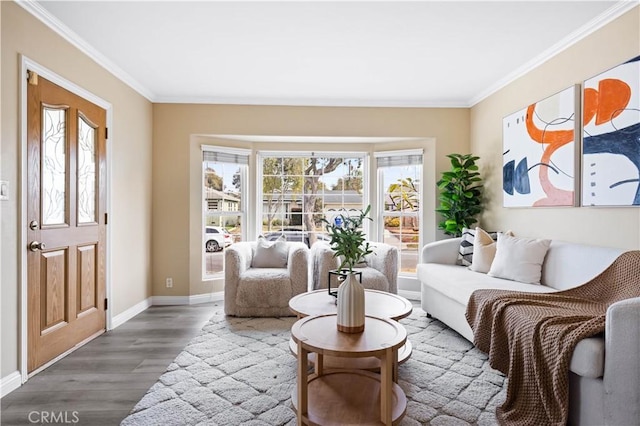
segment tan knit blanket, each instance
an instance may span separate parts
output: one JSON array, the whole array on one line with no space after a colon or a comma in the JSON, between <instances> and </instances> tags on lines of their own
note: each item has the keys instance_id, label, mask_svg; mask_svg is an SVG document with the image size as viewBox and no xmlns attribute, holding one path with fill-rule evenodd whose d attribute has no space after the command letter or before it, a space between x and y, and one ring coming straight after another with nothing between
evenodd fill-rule
<instances>
[{"instance_id":1,"label":"tan knit blanket","mask_svg":"<svg viewBox=\"0 0 640 426\"><path fill-rule=\"evenodd\" d=\"M472 294L466 312L466 317L474 333L474 344L481 350L489 354L490 366L508 375L507 395L504 404L495 411L500 424L537 426L546 425L566 425L568 418L568 387L569 365L574 348L580 340L603 332L605 328L605 317L607 309L613 302L640 296L640 251L631 251L621 255L606 270L586 284L569 290L548 294L544 294L497 290L478 290Z\"/></svg>"}]
</instances>

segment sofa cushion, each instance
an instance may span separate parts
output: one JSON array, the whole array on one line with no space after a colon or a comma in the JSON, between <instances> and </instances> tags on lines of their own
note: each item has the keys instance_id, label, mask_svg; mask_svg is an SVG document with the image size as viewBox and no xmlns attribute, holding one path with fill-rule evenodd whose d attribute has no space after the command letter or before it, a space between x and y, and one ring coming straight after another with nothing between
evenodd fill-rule
<instances>
[{"instance_id":1,"label":"sofa cushion","mask_svg":"<svg viewBox=\"0 0 640 426\"><path fill-rule=\"evenodd\" d=\"M519 238L503 234L498 235L495 258L487 275L530 284L540 284L542 272L542 265L550 244L552 240L544 239L533 239Z\"/></svg>"},{"instance_id":2,"label":"sofa cushion","mask_svg":"<svg viewBox=\"0 0 640 426\"><path fill-rule=\"evenodd\" d=\"M472 262L473 252L474 246L475 230L464 228L463 229L459 247L457 262L457 265L470 266Z\"/></svg>"},{"instance_id":3,"label":"sofa cushion","mask_svg":"<svg viewBox=\"0 0 640 426\"><path fill-rule=\"evenodd\" d=\"M241 274L236 294L236 305L242 307L286 307L292 296L292 289L288 271L286 268L250 268Z\"/></svg>"},{"instance_id":4,"label":"sofa cushion","mask_svg":"<svg viewBox=\"0 0 640 426\"><path fill-rule=\"evenodd\" d=\"M469 267L470 270L483 273L488 273L495 257L496 251L496 242L492 236L481 228L477 227L475 231L474 245L472 263ZM513 231L507 231L504 235L514 236Z\"/></svg>"},{"instance_id":5,"label":"sofa cushion","mask_svg":"<svg viewBox=\"0 0 640 426\"><path fill-rule=\"evenodd\" d=\"M540 285L528 284L492 277L488 275L471 271L464 266L428 263L424 264L418 264L417 274L420 281L440 292L446 296L466 306L473 291L481 289L496 289L516 291L523 291L539 293L548 293L558 291L552 288Z\"/></svg>"},{"instance_id":6,"label":"sofa cushion","mask_svg":"<svg viewBox=\"0 0 640 426\"><path fill-rule=\"evenodd\" d=\"M458 255L457 260L457 264L465 266L471 266L475 249L474 245L476 230L474 229L463 228L463 232L461 237ZM485 231L493 240L497 240L497 232L489 232Z\"/></svg>"}]
</instances>

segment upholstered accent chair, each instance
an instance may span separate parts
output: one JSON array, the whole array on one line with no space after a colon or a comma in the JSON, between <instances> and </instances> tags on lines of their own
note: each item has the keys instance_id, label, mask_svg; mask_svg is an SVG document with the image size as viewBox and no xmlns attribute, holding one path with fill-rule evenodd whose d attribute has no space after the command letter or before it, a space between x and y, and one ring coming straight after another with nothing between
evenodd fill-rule
<instances>
[{"instance_id":1,"label":"upholstered accent chair","mask_svg":"<svg viewBox=\"0 0 640 426\"><path fill-rule=\"evenodd\" d=\"M261 237L258 242L241 242L233 244L225 249L225 290L224 297L226 315L242 317L266 317L289 316L293 315L288 306L289 301L293 296L308 291L308 264L309 250L305 244L298 242L288 242L284 241L268 242Z\"/></svg>"},{"instance_id":2,"label":"upholstered accent chair","mask_svg":"<svg viewBox=\"0 0 640 426\"><path fill-rule=\"evenodd\" d=\"M362 285L367 289L379 290L397 294L398 254L398 248L384 243L370 243L373 252L365 257L365 264L360 267L356 267L354 271L362 273ZM329 244L322 242L316 242L311 249L311 265L312 287L315 290L328 288L328 281L329 271L339 268L339 260L334 256ZM332 287L335 285L332 280Z\"/></svg>"}]
</instances>

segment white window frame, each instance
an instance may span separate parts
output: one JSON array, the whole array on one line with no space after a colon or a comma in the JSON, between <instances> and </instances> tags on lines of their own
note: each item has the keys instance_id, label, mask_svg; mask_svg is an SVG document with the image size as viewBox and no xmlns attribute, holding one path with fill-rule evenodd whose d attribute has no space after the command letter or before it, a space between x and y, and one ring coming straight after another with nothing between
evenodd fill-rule
<instances>
[{"instance_id":1,"label":"white window frame","mask_svg":"<svg viewBox=\"0 0 640 426\"><path fill-rule=\"evenodd\" d=\"M204 152L217 152L232 155L247 156L247 164L238 164L240 168L241 187L240 192L240 203L241 209L237 211L220 212L218 216L240 216L242 225L241 230L241 237L242 241L246 241L248 236L248 219L247 214L249 198L248 171L251 161L252 149L233 148L221 146L207 145L202 144L201 147L202 154L200 163L201 171L201 201L202 205L201 212L201 229L204 230L206 225L206 216L208 212L208 207L205 201L204 174L204 170L202 167ZM201 262L201 272L203 281L208 281L217 280L221 278L219 274L209 276L206 272L206 257L207 253L204 250L204 232L201 231L202 242L200 245L202 251ZM223 262L223 272L225 266Z\"/></svg>"},{"instance_id":2,"label":"white window frame","mask_svg":"<svg viewBox=\"0 0 640 426\"><path fill-rule=\"evenodd\" d=\"M382 157L397 157L418 155L422 156L420 181L418 197L420 209L416 214L420 224L418 235L419 240L418 245L419 248L423 247L423 242L425 238L424 231L423 215L424 199L424 179L423 181L425 162L425 155L423 149L412 149L408 150L380 151L373 152L376 160L377 192L378 209L377 216L377 233L379 242L383 242L384 238L384 216L390 216L401 217L400 212L394 214L394 212L385 212L384 208L385 204L385 194L386 188L384 187L383 170L385 168L378 165L378 159ZM415 278L415 273L409 272L403 272L399 270L398 277L411 278ZM418 250L418 261L419 263L420 250Z\"/></svg>"}]
</instances>

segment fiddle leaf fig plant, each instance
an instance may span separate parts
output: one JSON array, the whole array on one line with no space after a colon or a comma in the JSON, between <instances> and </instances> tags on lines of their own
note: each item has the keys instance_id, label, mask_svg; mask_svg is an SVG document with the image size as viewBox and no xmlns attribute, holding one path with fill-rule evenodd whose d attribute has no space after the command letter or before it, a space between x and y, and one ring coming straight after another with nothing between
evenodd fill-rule
<instances>
[{"instance_id":1,"label":"fiddle leaf fig plant","mask_svg":"<svg viewBox=\"0 0 640 426\"><path fill-rule=\"evenodd\" d=\"M334 252L334 257L339 257L342 261L338 270L348 269L349 273L353 273L353 269L364 257L372 252L368 243L365 239L365 235L362 226L364 220L372 220L368 215L372 206L369 205L363 212L361 209L359 215L355 216L345 215L337 215L332 223L324 219L325 227L331 239L330 242L331 247Z\"/></svg>"},{"instance_id":2,"label":"fiddle leaf fig plant","mask_svg":"<svg viewBox=\"0 0 640 426\"><path fill-rule=\"evenodd\" d=\"M482 193L483 185L476 161L480 158L471 154L454 154L446 155L451 161L451 170L443 173L441 178L437 183L438 187L441 192L439 197L440 205L435 211L442 215L443 219L439 224L439 229L443 229L446 234L456 237L461 236L463 228L470 228L477 221L475 217L482 211Z\"/></svg>"}]
</instances>

